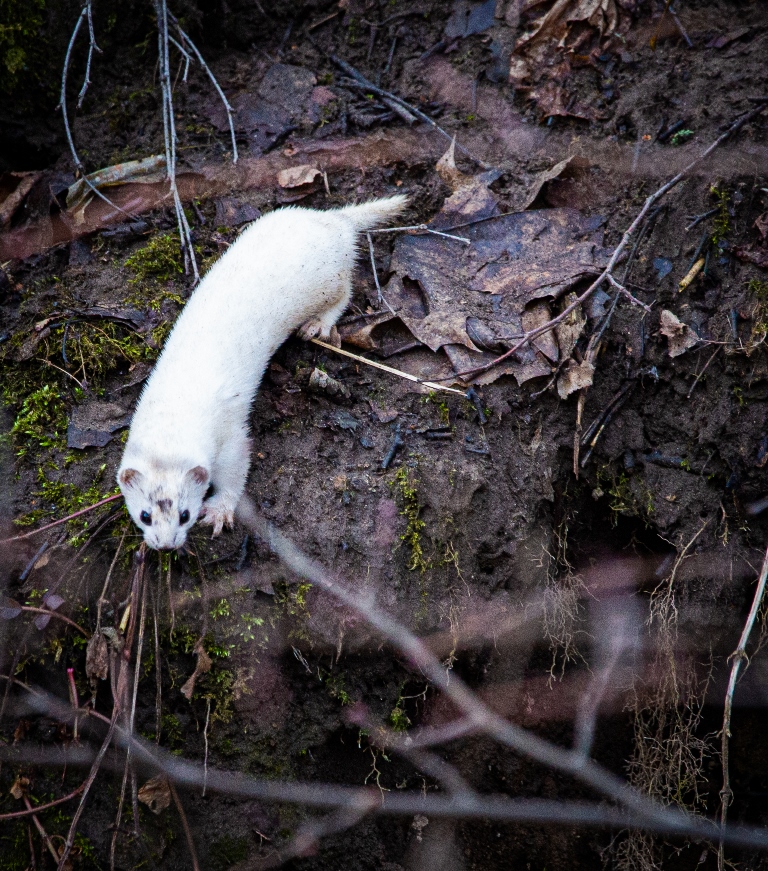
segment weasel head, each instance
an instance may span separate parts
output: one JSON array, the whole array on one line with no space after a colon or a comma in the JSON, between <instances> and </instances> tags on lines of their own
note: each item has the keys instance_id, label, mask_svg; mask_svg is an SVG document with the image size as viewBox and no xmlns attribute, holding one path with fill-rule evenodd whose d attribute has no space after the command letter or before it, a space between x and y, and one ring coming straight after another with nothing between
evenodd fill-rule
<instances>
[{"instance_id":1,"label":"weasel head","mask_svg":"<svg viewBox=\"0 0 768 871\"><path fill-rule=\"evenodd\" d=\"M210 474L203 466L196 466L192 468L121 468L118 474L118 482L131 517L143 533L145 541L149 547L159 550L171 550L181 548L185 543L188 532L201 513L205 495L210 483Z\"/></svg>"}]
</instances>

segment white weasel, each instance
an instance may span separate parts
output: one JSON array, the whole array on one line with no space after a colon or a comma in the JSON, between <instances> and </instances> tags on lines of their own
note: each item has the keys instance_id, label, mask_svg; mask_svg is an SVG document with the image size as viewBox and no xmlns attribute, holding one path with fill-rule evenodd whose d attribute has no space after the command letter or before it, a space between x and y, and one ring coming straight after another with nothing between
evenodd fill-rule
<instances>
[{"instance_id":1,"label":"white weasel","mask_svg":"<svg viewBox=\"0 0 768 871\"><path fill-rule=\"evenodd\" d=\"M270 357L294 330L305 340L315 337L327 339L349 301L359 234L393 218L406 206L407 196L401 195L328 211L289 207L265 215L249 226L203 279L180 315L138 402L117 477L130 514L150 547L164 551L181 547L196 519L213 526L215 535L233 522L235 508L244 490L250 462L249 414L252 402Z\"/></svg>"}]
</instances>

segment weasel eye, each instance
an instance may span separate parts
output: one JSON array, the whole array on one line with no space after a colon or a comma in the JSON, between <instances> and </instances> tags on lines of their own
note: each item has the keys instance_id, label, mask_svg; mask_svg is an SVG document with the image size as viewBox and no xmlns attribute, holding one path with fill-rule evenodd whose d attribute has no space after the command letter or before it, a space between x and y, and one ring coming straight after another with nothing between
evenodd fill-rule
<instances>
[{"instance_id":1,"label":"weasel eye","mask_svg":"<svg viewBox=\"0 0 768 871\"><path fill-rule=\"evenodd\" d=\"M185 511L180 512L179 518L181 525L185 524L189 521L190 517L190 512L187 510L183 510Z\"/></svg>"},{"instance_id":2,"label":"weasel eye","mask_svg":"<svg viewBox=\"0 0 768 871\"><path fill-rule=\"evenodd\" d=\"M142 523L149 526L152 522L152 518L150 512L146 511L142 511L140 515L140 519Z\"/></svg>"}]
</instances>

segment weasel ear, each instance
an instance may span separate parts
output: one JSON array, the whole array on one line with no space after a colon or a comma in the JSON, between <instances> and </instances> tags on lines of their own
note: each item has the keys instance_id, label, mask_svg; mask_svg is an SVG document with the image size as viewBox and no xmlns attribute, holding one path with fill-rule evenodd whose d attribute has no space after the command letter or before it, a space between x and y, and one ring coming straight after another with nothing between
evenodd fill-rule
<instances>
[{"instance_id":1,"label":"weasel ear","mask_svg":"<svg viewBox=\"0 0 768 871\"><path fill-rule=\"evenodd\" d=\"M118 479L122 487L129 489L139 484L143 476L137 469L125 468L119 474Z\"/></svg>"},{"instance_id":2,"label":"weasel ear","mask_svg":"<svg viewBox=\"0 0 768 871\"><path fill-rule=\"evenodd\" d=\"M210 476L208 470L201 466L197 466L186 472L186 477L198 485L204 486L208 485Z\"/></svg>"}]
</instances>

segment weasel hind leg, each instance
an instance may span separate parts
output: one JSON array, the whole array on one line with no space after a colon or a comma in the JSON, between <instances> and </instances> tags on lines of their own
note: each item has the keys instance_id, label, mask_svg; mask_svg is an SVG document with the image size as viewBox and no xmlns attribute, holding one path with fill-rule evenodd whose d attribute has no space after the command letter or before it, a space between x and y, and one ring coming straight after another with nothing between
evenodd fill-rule
<instances>
[{"instance_id":1,"label":"weasel hind leg","mask_svg":"<svg viewBox=\"0 0 768 871\"><path fill-rule=\"evenodd\" d=\"M298 328L297 333L298 337L305 341L316 338L338 347L342 346L335 324L346 308L351 295L351 282L346 282L341 291L341 298L331 306L306 322Z\"/></svg>"}]
</instances>

